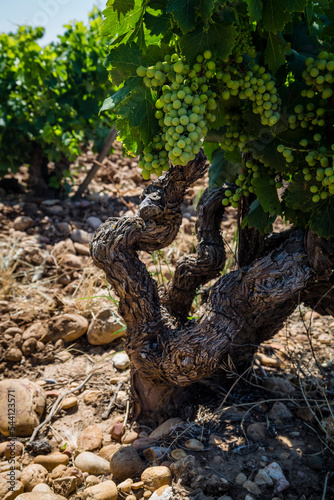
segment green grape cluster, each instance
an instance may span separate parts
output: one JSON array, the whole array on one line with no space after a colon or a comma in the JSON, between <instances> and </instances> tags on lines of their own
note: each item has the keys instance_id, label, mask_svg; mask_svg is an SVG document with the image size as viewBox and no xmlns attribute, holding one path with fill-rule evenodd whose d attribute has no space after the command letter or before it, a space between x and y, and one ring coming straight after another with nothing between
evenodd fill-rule
<instances>
[{"instance_id":1,"label":"green grape cluster","mask_svg":"<svg viewBox=\"0 0 334 500\"><path fill-rule=\"evenodd\" d=\"M310 56L305 62L307 68L301 73L306 83L310 88L302 91L301 95L304 97L313 98L316 93L321 93L322 99L330 99L333 95L332 85L334 81L334 54L326 51L321 51L318 55L316 60Z\"/></svg>"},{"instance_id":2,"label":"green grape cluster","mask_svg":"<svg viewBox=\"0 0 334 500\"><path fill-rule=\"evenodd\" d=\"M239 113L228 113L225 115L226 125L226 130L223 135L223 139L220 145L223 150L231 152L238 148L241 152L245 153L250 151L250 142L254 140L256 137L247 135L242 131L242 115Z\"/></svg>"},{"instance_id":3,"label":"green grape cluster","mask_svg":"<svg viewBox=\"0 0 334 500\"><path fill-rule=\"evenodd\" d=\"M306 67L302 74L308 88L301 91L300 97L313 100L305 104L297 104L294 108L294 114L290 115L288 119L290 129L304 129L306 138L301 139L297 147L287 147L281 144L276 148L284 157L286 162L291 165L290 172L293 176L299 172L299 168L294 167L294 162L298 160L299 166L301 160L306 164L302 171L305 181L309 183L309 190L313 194L312 200L316 203L334 194L333 152L334 146L331 142L331 136L326 127L329 123L328 118L331 108L331 99L333 95L334 69L334 58L332 53L321 51L315 60L310 57L305 61Z\"/></svg>"},{"instance_id":4,"label":"green grape cluster","mask_svg":"<svg viewBox=\"0 0 334 500\"><path fill-rule=\"evenodd\" d=\"M234 191L230 190L225 190L225 197L222 202L224 206L230 205L234 208L238 208L239 201L243 196L248 197L250 193L255 193L255 189L253 185L253 180L260 178L266 173L270 176L268 183L275 186L277 189L282 187L281 179L275 178L275 171L271 169L269 164L265 164L260 161L253 158L244 161L242 170L235 182L237 187Z\"/></svg>"},{"instance_id":5,"label":"green grape cluster","mask_svg":"<svg viewBox=\"0 0 334 500\"><path fill-rule=\"evenodd\" d=\"M208 130L208 122L214 122L216 118L214 112L217 107L215 99L216 93L211 90L207 84L208 80L214 76L216 67L215 62L211 60L212 53L207 51L202 55L197 56L196 63L191 67L185 63L185 60L176 54L166 55L163 62L159 62L149 68L139 67L137 73L148 87L157 88L161 92L155 104L156 108L155 116L160 127L160 134L156 136L151 144L145 148L139 162L144 179L150 179L151 172L161 176L162 170L168 170L170 160L172 164L185 165L194 158L201 148L202 142Z\"/></svg>"},{"instance_id":6,"label":"green grape cluster","mask_svg":"<svg viewBox=\"0 0 334 500\"><path fill-rule=\"evenodd\" d=\"M305 107L301 104L296 105L294 109L294 114L289 116L289 126L291 129L295 129L299 127L312 131L315 126L323 127L325 124L325 118L324 120L325 111L326 101L321 98L316 107L314 103L308 103Z\"/></svg>"},{"instance_id":7,"label":"green grape cluster","mask_svg":"<svg viewBox=\"0 0 334 500\"><path fill-rule=\"evenodd\" d=\"M235 56L237 64L243 62L243 56L248 56L253 59L256 57L257 53L256 49L253 43L252 36L250 29L249 23L247 23L240 21L238 25L237 38L236 36L235 44L233 48L232 56Z\"/></svg>"},{"instance_id":8,"label":"green grape cluster","mask_svg":"<svg viewBox=\"0 0 334 500\"><path fill-rule=\"evenodd\" d=\"M227 101L233 96L238 96L240 100L248 101L252 101L252 109L255 114L259 114L261 118L261 123L264 125L274 126L280 118L279 107L281 103L280 99L277 93L277 89L270 73L267 73L264 67L255 64L242 78L237 78L240 71L229 67L221 74L217 74L217 78L222 80L224 86L222 86L222 98Z\"/></svg>"},{"instance_id":9,"label":"green grape cluster","mask_svg":"<svg viewBox=\"0 0 334 500\"><path fill-rule=\"evenodd\" d=\"M326 146L320 146L317 148L308 147L310 146L308 139L302 139L299 144L302 147L297 149L286 147L282 144L277 147L278 152L282 153L288 163L292 163L295 159L293 153L306 153L305 160L308 166L303 168L302 173L306 182L313 182L309 188L310 192L313 193L312 201L316 203L327 198L330 195L334 195L334 144L331 145L331 150L328 150ZM314 134L312 143L320 143L322 138L321 134Z\"/></svg>"}]
</instances>

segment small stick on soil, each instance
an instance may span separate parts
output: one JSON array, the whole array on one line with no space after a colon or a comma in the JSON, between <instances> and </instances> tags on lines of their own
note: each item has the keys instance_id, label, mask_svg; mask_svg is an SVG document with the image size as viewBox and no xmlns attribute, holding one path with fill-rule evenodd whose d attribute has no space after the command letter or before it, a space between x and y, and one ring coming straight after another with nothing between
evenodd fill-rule
<instances>
[{"instance_id":1,"label":"small stick on soil","mask_svg":"<svg viewBox=\"0 0 334 500\"><path fill-rule=\"evenodd\" d=\"M330 472L327 472L325 479L323 492L321 500L325 500L326 496L327 487L328 479L328 478L330 474Z\"/></svg>"},{"instance_id":2,"label":"small stick on soil","mask_svg":"<svg viewBox=\"0 0 334 500\"><path fill-rule=\"evenodd\" d=\"M126 411L124 420L123 424L124 428L124 430L127 424L129 413L130 408L130 404L129 400L127 400L126 405Z\"/></svg>"},{"instance_id":3,"label":"small stick on soil","mask_svg":"<svg viewBox=\"0 0 334 500\"><path fill-rule=\"evenodd\" d=\"M93 370L80 385L76 387L69 391L67 391L59 396L53 406L49 414L45 420L35 428L29 442L31 444L33 443L38 433L46 424L50 422L53 416L57 410L60 403L65 397L72 393L81 389L89 380L92 376L93 376L94 372Z\"/></svg>"},{"instance_id":4,"label":"small stick on soil","mask_svg":"<svg viewBox=\"0 0 334 500\"><path fill-rule=\"evenodd\" d=\"M115 393L114 394L111 400L108 405L107 409L105 411L102 415L102 419L104 420L108 418L112 408L115 403L117 395L123 384L123 381L119 381L116 387Z\"/></svg>"}]
</instances>

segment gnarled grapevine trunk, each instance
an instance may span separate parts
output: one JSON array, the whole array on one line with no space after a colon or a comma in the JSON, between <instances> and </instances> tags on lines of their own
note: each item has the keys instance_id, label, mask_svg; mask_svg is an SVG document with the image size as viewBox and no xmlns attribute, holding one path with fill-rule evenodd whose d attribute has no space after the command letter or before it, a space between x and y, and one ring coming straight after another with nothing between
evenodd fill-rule
<instances>
[{"instance_id":1,"label":"gnarled grapevine trunk","mask_svg":"<svg viewBox=\"0 0 334 500\"><path fill-rule=\"evenodd\" d=\"M213 374L230 357L236 367L247 364L260 343L274 335L281 327L304 293L313 296L319 286L318 277L330 288L333 279L334 245L332 241L325 242L301 231L291 231L278 238L280 246L273 249L275 237L261 243L261 257L236 271L218 278L211 288L206 301L197 312L198 320L187 320L192 301L198 288L219 275L225 264L225 253L220 231L221 219L224 211L221 201L224 195L224 188L213 188L204 192L198 205L196 232L198 240L197 255L182 258L178 263L173 277L160 295L156 283L138 257L139 249L149 252L169 246L176 236L182 220L180 207L187 188L204 174L207 165L206 158L201 151L186 167L172 167L166 175L154 182L144 191L143 200L135 217L110 218L97 230L91 245L91 251L95 264L105 271L108 281L120 298L119 311L127 326L127 340L126 349L132 362L132 389L137 411L157 420L169 415L185 387Z\"/></svg>"}]
</instances>

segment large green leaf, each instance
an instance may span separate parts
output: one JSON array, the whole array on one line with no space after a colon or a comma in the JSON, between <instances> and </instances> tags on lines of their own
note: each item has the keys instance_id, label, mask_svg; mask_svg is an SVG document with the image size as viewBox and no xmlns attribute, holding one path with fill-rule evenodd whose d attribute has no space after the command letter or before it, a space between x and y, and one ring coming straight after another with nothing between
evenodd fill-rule
<instances>
[{"instance_id":1,"label":"large green leaf","mask_svg":"<svg viewBox=\"0 0 334 500\"><path fill-rule=\"evenodd\" d=\"M242 228L245 228L247 226L250 228L255 228L262 233L270 233L272 230L272 225L276 218L276 214L271 216L268 212L265 212L258 198L251 204L248 215L243 219L242 224Z\"/></svg>"},{"instance_id":2,"label":"large green leaf","mask_svg":"<svg viewBox=\"0 0 334 500\"><path fill-rule=\"evenodd\" d=\"M287 191L284 195L284 200L287 206L295 210L301 210L305 212L308 212L312 210L313 203L312 200L312 194L310 191L310 183L304 180L304 176L302 172L298 173L295 178L295 179L291 182Z\"/></svg>"},{"instance_id":3,"label":"large green leaf","mask_svg":"<svg viewBox=\"0 0 334 500\"><path fill-rule=\"evenodd\" d=\"M291 16L290 12L285 10L285 4L284 0L263 0L263 16L262 18L263 26L267 31L271 31L275 33L282 30L286 22L290 20Z\"/></svg>"},{"instance_id":4,"label":"large green leaf","mask_svg":"<svg viewBox=\"0 0 334 500\"><path fill-rule=\"evenodd\" d=\"M127 118L131 126L136 127L140 127L140 136L144 144L149 145L152 141L154 135L158 133L159 129L158 122L154 115L155 111L155 106L151 90L143 85L137 85L132 88L131 92L125 100L123 100L117 110L118 114L123 118Z\"/></svg>"},{"instance_id":5,"label":"large green leaf","mask_svg":"<svg viewBox=\"0 0 334 500\"><path fill-rule=\"evenodd\" d=\"M226 58L231 52L234 45L236 34L236 29L231 25L227 25L221 22L216 22L211 24L207 30L204 30L202 23L198 24L195 30L183 37L180 41L182 51L191 65L193 63L197 55L203 54L205 50L210 50L213 55L213 59Z\"/></svg>"},{"instance_id":6,"label":"large green leaf","mask_svg":"<svg viewBox=\"0 0 334 500\"><path fill-rule=\"evenodd\" d=\"M136 24L142 16L143 7L143 3L139 0L134 0L134 6L132 10L128 11L125 15L117 11L112 7L107 7L102 13L105 17L104 21L101 28L101 34L109 36L111 38L117 38L118 41L122 36L129 33L130 35L136 28Z\"/></svg>"},{"instance_id":7,"label":"large green leaf","mask_svg":"<svg viewBox=\"0 0 334 500\"><path fill-rule=\"evenodd\" d=\"M319 203L315 211L311 216L309 226L312 231L320 237L328 239L329 238L334 237L334 197L330 195L327 199Z\"/></svg>"},{"instance_id":8,"label":"large green leaf","mask_svg":"<svg viewBox=\"0 0 334 500\"><path fill-rule=\"evenodd\" d=\"M258 22L260 20L262 13L262 4L261 0L246 0L249 15L250 19L250 23Z\"/></svg>"},{"instance_id":9,"label":"large green leaf","mask_svg":"<svg viewBox=\"0 0 334 500\"><path fill-rule=\"evenodd\" d=\"M134 8L135 4L134 0L109 0L108 2L108 6L112 7L114 10L118 12L119 16L121 14L125 15Z\"/></svg>"},{"instance_id":10,"label":"large green leaf","mask_svg":"<svg viewBox=\"0 0 334 500\"><path fill-rule=\"evenodd\" d=\"M127 98L132 89L139 85L140 85L141 81L140 77L135 77L127 80L124 86L115 93L110 97L104 100L103 104L100 110L100 112L112 109L116 110L123 100Z\"/></svg>"},{"instance_id":11,"label":"large green leaf","mask_svg":"<svg viewBox=\"0 0 334 500\"><path fill-rule=\"evenodd\" d=\"M215 151L219 148L219 144L216 142L208 142L204 141L202 145L203 150L207 157L209 162L213 161L212 160L212 156L214 152Z\"/></svg>"},{"instance_id":12,"label":"large green leaf","mask_svg":"<svg viewBox=\"0 0 334 500\"><path fill-rule=\"evenodd\" d=\"M177 22L183 33L187 33L193 29L195 25L196 17L196 9L197 0L168 0L167 7L167 13L172 13L174 20Z\"/></svg>"},{"instance_id":13,"label":"large green leaf","mask_svg":"<svg viewBox=\"0 0 334 500\"><path fill-rule=\"evenodd\" d=\"M141 65L146 64L142 57L141 52L136 43L133 42L128 44L122 44L111 49L105 61L105 66L109 69L111 78L116 85L120 85L127 78L131 76L136 76L136 69Z\"/></svg>"},{"instance_id":14,"label":"large green leaf","mask_svg":"<svg viewBox=\"0 0 334 500\"><path fill-rule=\"evenodd\" d=\"M165 35L171 27L170 16L165 13L154 15L148 12L146 12L144 16L144 21L147 28L152 33L150 34L158 36L161 35Z\"/></svg>"},{"instance_id":15,"label":"large green leaf","mask_svg":"<svg viewBox=\"0 0 334 500\"><path fill-rule=\"evenodd\" d=\"M198 3L199 9L203 22L204 23L208 22L211 18L213 10L214 5L216 0L198 0Z\"/></svg>"},{"instance_id":16,"label":"large green leaf","mask_svg":"<svg viewBox=\"0 0 334 500\"><path fill-rule=\"evenodd\" d=\"M286 62L285 53L286 47L287 45L281 34L277 33L277 34L270 33L269 31L268 36L267 44L265 52L265 61L267 65L273 74L275 74L280 66Z\"/></svg>"},{"instance_id":17,"label":"large green leaf","mask_svg":"<svg viewBox=\"0 0 334 500\"><path fill-rule=\"evenodd\" d=\"M264 175L258 178L252 179L252 184L255 188L257 197L261 203L263 210L271 215L280 214L281 212L281 207L277 192L275 185L270 184L269 181L271 179L268 175Z\"/></svg>"},{"instance_id":18,"label":"large green leaf","mask_svg":"<svg viewBox=\"0 0 334 500\"><path fill-rule=\"evenodd\" d=\"M241 164L234 164L228 161L225 157L225 152L220 148L214 151L212 155L212 161L211 165L209 169L209 187L216 186L220 187L226 182L234 182L241 169Z\"/></svg>"}]
</instances>

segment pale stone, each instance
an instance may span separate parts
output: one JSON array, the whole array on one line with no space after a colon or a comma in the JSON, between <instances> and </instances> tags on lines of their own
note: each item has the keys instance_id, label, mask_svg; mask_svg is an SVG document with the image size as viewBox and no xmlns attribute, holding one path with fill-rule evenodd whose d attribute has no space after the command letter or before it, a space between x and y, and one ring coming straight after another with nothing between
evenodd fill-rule
<instances>
[{"instance_id":1,"label":"pale stone","mask_svg":"<svg viewBox=\"0 0 334 500\"><path fill-rule=\"evenodd\" d=\"M204 449L204 446L202 442L196 439L190 439L185 442L184 446L188 449L195 451L199 451Z\"/></svg>"},{"instance_id":2,"label":"pale stone","mask_svg":"<svg viewBox=\"0 0 334 500\"><path fill-rule=\"evenodd\" d=\"M250 424L247 428L247 435L254 441L261 441L266 439L266 425L263 423L252 423L254 424Z\"/></svg>"},{"instance_id":3,"label":"pale stone","mask_svg":"<svg viewBox=\"0 0 334 500\"><path fill-rule=\"evenodd\" d=\"M8 419L9 415L9 394L15 399L15 435L27 437L31 435L35 427L39 424L39 420L45 408L46 397L42 388L33 382L26 379L8 379L0 381L0 432L5 436L9 436L10 432L9 428L10 424Z\"/></svg>"},{"instance_id":4,"label":"pale stone","mask_svg":"<svg viewBox=\"0 0 334 500\"><path fill-rule=\"evenodd\" d=\"M59 465L67 465L69 461L69 456L60 452L55 452L49 455L39 455L35 457L34 462L35 464L39 464L46 468L48 471L52 471L53 469Z\"/></svg>"},{"instance_id":5,"label":"pale stone","mask_svg":"<svg viewBox=\"0 0 334 500\"><path fill-rule=\"evenodd\" d=\"M254 481L258 486L263 485L273 485L273 481L269 475L264 469L260 469L254 479Z\"/></svg>"},{"instance_id":6,"label":"pale stone","mask_svg":"<svg viewBox=\"0 0 334 500\"><path fill-rule=\"evenodd\" d=\"M120 370L123 370L129 367L130 365L130 360L128 356L125 352L120 352L116 354L112 357L112 359L114 367Z\"/></svg>"},{"instance_id":7,"label":"pale stone","mask_svg":"<svg viewBox=\"0 0 334 500\"><path fill-rule=\"evenodd\" d=\"M271 357L261 353L257 353L255 356L255 359L259 360L261 364L261 365L269 367L279 367L282 363L282 361Z\"/></svg>"},{"instance_id":8,"label":"pale stone","mask_svg":"<svg viewBox=\"0 0 334 500\"><path fill-rule=\"evenodd\" d=\"M4 447L2 454L0 451L0 455L3 454L5 458L9 459L9 458L14 456L16 457L22 455L23 445L20 441L12 441L8 442L2 443L7 445Z\"/></svg>"},{"instance_id":9,"label":"pale stone","mask_svg":"<svg viewBox=\"0 0 334 500\"><path fill-rule=\"evenodd\" d=\"M187 456L187 453L182 449L177 449L179 448L175 449L171 452L171 455L174 460L178 460Z\"/></svg>"},{"instance_id":10,"label":"pale stone","mask_svg":"<svg viewBox=\"0 0 334 500\"><path fill-rule=\"evenodd\" d=\"M24 490L24 486L21 481L15 480L16 479L11 479L9 483L7 479L6 479L0 476L0 499L3 500L13 500L19 496ZM11 490L8 490L10 486Z\"/></svg>"},{"instance_id":11,"label":"pale stone","mask_svg":"<svg viewBox=\"0 0 334 500\"><path fill-rule=\"evenodd\" d=\"M78 402L78 398L75 396L69 396L71 397L64 398L64 399L61 404L61 408L64 410L66 410L74 407L77 406Z\"/></svg>"},{"instance_id":12,"label":"pale stone","mask_svg":"<svg viewBox=\"0 0 334 500\"><path fill-rule=\"evenodd\" d=\"M61 477L70 477L72 476L76 478L78 486L80 486L83 482L84 480L82 471L76 467L72 466L73 467L68 467L62 472Z\"/></svg>"},{"instance_id":13,"label":"pale stone","mask_svg":"<svg viewBox=\"0 0 334 500\"><path fill-rule=\"evenodd\" d=\"M52 492L39 492L34 491L34 492L23 493L16 497L16 500L66 500L66 497L56 494Z\"/></svg>"},{"instance_id":14,"label":"pale stone","mask_svg":"<svg viewBox=\"0 0 334 500\"><path fill-rule=\"evenodd\" d=\"M130 444L135 441L138 437L138 433L134 431L128 431L122 436L121 441L124 444Z\"/></svg>"},{"instance_id":15,"label":"pale stone","mask_svg":"<svg viewBox=\"0 0 334 500\"><path fill-rule=\"evenodd\" d=\"M23 354L21 350L17 347L13 346L15 347L10 347L6 352L4 357L5 357L6 360L12 362L16 362L16 363L20 362L23 356Z\"/></svg>"},{"instance_id":16,"label":"pale stone","mask_svg":"<svg viewBox=\"0 0 334 500\"><path fill-rule=\"evenodd\" d=\"M279 401L276 401L271 409L269 413L269 417L274 421L279 421L282 419L287 419L292 418L293 414L292 413L285 404Z\"/></svg>"},{"instance_id":17,"label":"pale stone","mask_svg":"<svg viewBox=\"0 0 334 500\"><path fill-rule=\"evenodd\" d=\"M55 342L56 340L61 339L65 342L71 342L77 339L86 333L88 326L88 322L86 318L77 314L64 314L52 318L49 322L49 330L47 335L43 339L44 342L51 341Z\"/></svg>"},{"instance_id":18,"label":"pale stone","mask_svg":"<svg viewBox=\"0 0 334 500\"><path fill-rule=\"evenodd\" d=\"M70 235L71 231L71 227L69 223L65 222L59 222L61 223L56 223L55 226L58 230L59 231L66 237L67 237Z\"/></svg>"},{"instance_id":19,"label":"pale stone","mask_svg":"<svg viewBox=\"0 0 334 500\"><path fill-rule=\"evenodd\" d=\"M140 458L135 448L131 445L124 445L119 448L112 456L110 460L110 466L111 472L116 479L120 481L130 478L135 477L141 474L144 468L144 464Z\"/></svg>"},{"instance_id":20,"label":"pale stone","mask_svg":"<svg viewBox=\"0 0 334 500\"><path fill-rule=\"evenodd\" d=\"M76 229L72 231L70 238L71 238L73 242L75 242L83 244L89 244L93 236L93 234L80 229Z\"/></svg>"},{"instance_id":21,"label":"pale stone","mask_svg":"<svg viewBox=\"0 0 334 500\"><path fill-rule=\"evenodd\" d=\"M167 434L175 427L183 422L182 419L178 418L170 418L157 427L149 436L150 439L159 440L161 439Z\"/></svg>"},{"instance_id":22,"label":"pale stone","mask_svg":"<svg viewBox=\"0 0 334 500\"><path fill-rule=\"evenodd\" d=\"M44 322L36 322L32 324L23 332L22 339L24 341L33 338L37 340L37 341L43 338L47 333L47 324Z\"/></svg>"},{"instance_id":23,"label":"pale stone","mask_svg":"<svg viewBox=\"0 0 334 500\"><path fill-rule=\"evenodd\" d=\"M129 478L129 479L126 480L117 485L117 489L119 489L125 492L125 493L129 493L131 490L133 482L133 480Z\"/></svg>"},{"instance_id":24,"label":"pale stone","mask_svg":"<svg viewBox=\"0 0 334 500\"><path fill-rule=\"evenodd\" d=\"M89 247L90 246L75 242L74 245L75 251L76 249L77 254L87 256L91 255L90 254Z\"/></svg>"},{"instance_id":25,"label":"pale stone","mask_svg":"<svg viewBox=\"0 0 334 500\"><path fill-rule=\"evenodd\" d=\"M97 390L87 390L83 395L83 399L85 403L85 404L89 405L95 403L100 395L101 395L101 391Z\"/></svg>"},{"instance_id":26,"label":"pale stone","mask_svg":"<svg viewBox=\"0 0 334 500\"><path fill-rule=\"evenodd\" d=\"M81 434L78 439L78 447L86 451L90 451L98 449L101 446L103 437L102 430L97 425L93 424L85 429Z\"/></svg>"},{"instance_id":27,"label":"pale stone","mask_svg":"<svg viewBox=\"0 0 334 500\"><path fill-rule=\"evenodd\" d=\"M14 221L13 223L14 229L20 231L24 231L34 225L34 223L33 219L27 216L18 216Z\"/></svg>"},{"instance_id":28,"label":"pale stone","mask_svg":"<svg viewBox=\"0 0 334 500\"><path fill-rule=\"evenodd\" d=\"M211 434L209 438L209 444L215 445L217 446L223 444L223 442L224 442L222 437L218 435L212 434Z\"/></svg>"},{"instance_id":29,"label":"pale stone","mask_svg":"<svg viewBox=\"0 0 334 500\"><path fill-rule=\"evenodd\" d=\"M290 484L289 483L285 477L281 467L280 466L277 462L272 462L272 463L266 466L264 470L274 481L275 482L275 486L274 493L279 493L283 491L288 488L289 488Z\"/></svg>"},{"instance_id":30,"label":"pale stone","mask_svg":"<svg viewBox=\"0 0 334 500\"><path fill-rule=\"evenodd\" d=\"M236 477L235 479L235 483L241 485L242 485L247 481L247 477L244 473L239 473Z\"/></svg>"},{"instance_id":31,"label":"pale stone","mask_svg":"<svg viewBox=\"0 0 334 500\"><path fill-rule=\"evenodd\" d=\"M46 493L52 492L51 487L44 483L39 483L34 487L32 491L35 492L48 492Z\"/></svg>"},{"instance_id":32,"label":"pale stone","mask_svg":"<svg viewBox=\"0 0 334 500\"><path fill-rule=\"evenodd\" d=\"M174 500L175 498L175 494L171 486L162 486L155 491L150 498L150 500Z\"/></svg>"},{"instance_id":33,"label":"pale stone","mask_svg":"<svg viewBox=\"0 0 334 500\"><path fill-rule=\"evenodd\" d=\"M81 269L83 264L80 258L81 257L79 257L73 254L69 253L64 255L59 259L58 264L62 266L63 267L75 269Z\"/></svg>"},{"instance_id":34,"label":"pale stone","mask_svg":"<svg viewBox=\"0 0 334 500\"><path fill-rule=\"evenodd\" d=\"M42 483L46 483L48 479L48 470L43 466L39 464L32 464L25 467L22 471L21 480L24 485L24 489L29 492L33 490L36 485Z\"/></svg>"},{"instance_id":35,"label":"pale stone","mask_svg":"<svg viewBox=\"0 0 334 500\"><path fill-rule=\"evenodd\" d=\"M101 345L108 344L121 337L126 335L126 329L123 329L122 325L116 321L114 317L110 308L105 308L100 311L92 321L89 326L87 333L87 338L90 344L95 345Z\"/></svg>"},{"instance_id":36,"label":"pale stone","mask_svg":"<svg viewBox=\"0 0 334 500\"><path fill-rule=\"evenodd\" d=\"M62 477L55 480L54 480L53 484L54 490L55 493L60 494L66 497L67 497L77 489L77 481L76 477L72 476L68 476L70 477Z\"/></svg>"},{"instance_id":37,"label":"pale stone","mask_svg":"<svg viewBox=\"0 0 334 500\"><path fill-rule=\"evenodd\" d=\"M86 223L95 231L102 223L101 219L98 219L100 218L93 216L91 216L86 219Z\"/></svg>"},{"instance_id":38,"label":"pale stone","mask_svg":"<svg viewBox=\"0 0 334 500\"><path fill-rule=\"evenodd\" d=\"M61 464L54 468L50 473L50 479L54 480L60 477L62 477L63 474L67 469L66 465Z\"/></svg>"},{"instance_id":39,"label":"pale stone","mask_svg":"<svg viewBox=\"0 0 334 500\"><path fill-rule=\"evenodd\" d=\"M243 487L245 488L251 493L256 496L258 496L262 493L261 492L259 488L254 482L250 481L246 481L243 483Z\"/></svg>"},{"instance_id":40,"label":"pale stone","mask_svg":"<svg viewBox=\"0 0 334 500\"><path fill-rule=\"evenodd\" d=\"M166 485L171 485L172 481L172 477L171 472L169 468L164 466L159 466L155 467L150 467L144 470L141 476L145 488L153 492L159 488Z\"/></svg>"},{"instance_id":41,"label":"pale stone","mask_svg":"<svg viewBox=\"0 0 334 500\"><path fill-rule=\"evenodd\" d=\"M100 483L101 481L97 476L93 475L90 475L86 477L85 482L87 486L92 486Z\"/></svg>"},{"instance_id":42,"label":"pale stone","mask_svg":"<svg viewBox=\"0 0 334 500\"><path fill-rule=\"evenodd\" d=\"M119 449L121 445L118 442L117 444L113 444L107 445L102 447L98 454L101 457L109 461L114 453Z\"/></svg>"},{"instance_id":43,"label":"pale stone","mask_svg":"<svg viewBox=\"0 0 334 500\"><path fill-rule=\"evenodd\" d=\"M91 452L81 452L75 459L75 466L83 472L87 472L90 474L98 474L96 475L105 474L110 474L111 471L109 462L103 458Z\"/></svg>"},{"instance_id":44,"label":"pale stone","mask_svg":"<svg viewBox=\"0 0 334 500\"><path fill-rule=\"evenodd\" d=\"M82 493L82 500L117 500L118 493L116 485L113 481L109 480L96 485L90 487L85 489Z\"/></svg>"}]
</instances>

